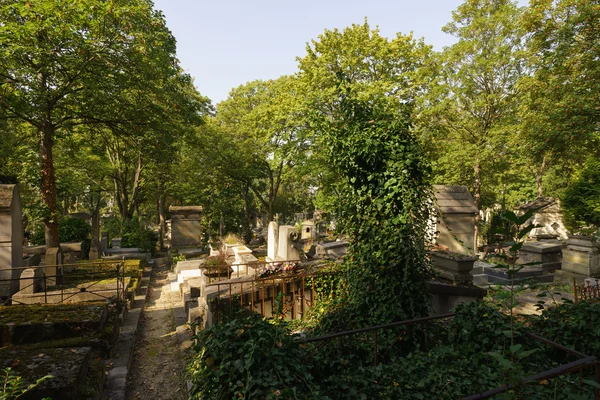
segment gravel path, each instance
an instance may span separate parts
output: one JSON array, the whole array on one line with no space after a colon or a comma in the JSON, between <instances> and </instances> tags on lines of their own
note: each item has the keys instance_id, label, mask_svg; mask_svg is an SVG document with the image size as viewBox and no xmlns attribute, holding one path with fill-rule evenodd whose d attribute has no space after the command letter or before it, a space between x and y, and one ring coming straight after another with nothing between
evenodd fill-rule
<instances>
[{"instance_id":1,"label":"gravel path","mask_svg":"<svg viewBox=\"0 0 600 400\"><path fill-rule=\"evenodd\" d=\"M140 319L131 370L128 380L126 399L131 400L162 399L167 400L184 400L186 396L184 377L183 355L176 334L173 308L176 302L181 301L178 293L171 293L169 284L167 266L161 265L154 268L151 278L148 298Z\"/></svg>"}]
</instances>

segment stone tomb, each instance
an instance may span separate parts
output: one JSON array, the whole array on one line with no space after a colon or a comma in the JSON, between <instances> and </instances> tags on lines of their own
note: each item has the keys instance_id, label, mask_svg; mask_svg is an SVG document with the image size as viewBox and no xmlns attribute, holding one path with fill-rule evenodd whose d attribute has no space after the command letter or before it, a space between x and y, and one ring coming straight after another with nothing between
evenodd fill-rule
<instances>
[{"instance_id":1,"label":"stone tomb","mask_svg":"<svg viewBox=\"0 0 600 400\"><path fill-rule=\"evenodd\" d=\"M526 242L518 252L518 264L534 263L532 262L539 263L536 265L541 267L543 271L554 272L554 270L561 268L562 252L562 244L557 241L551 242L542 241L538 242Z\"/></svg>"},{"instance_id":2,"label":"stone tomb","mask_svg":"<svg viewBox=\"0 0 600 400\"><path fill-rule=\"evenodd\" d=\"M10 281L10 279L17 279L20 274L20 270L14 268L22 267L23 253L23 240L22 211L18 185L0 185L0 297L9 296L17 292L19 288L18 280Z\"/></svg>"},{"instance_id":3,"label":"stone tomb","mask_svg":"<svg viewBox=\"0 0 600 400\"><path fill-rule=\"evenodd\" d=\"M436 240L436 244L447 247L448 251L466 254L474 252L475 228L475 218L478 213L478 210L470 193L466 186L456 186L434 185L434 190L436 201L436 210L438 215L436 223L435 230L438 234Z\"/></svg>"},{"instance_id":4,"label":"stone tomb","mask_svg":"<svg viewBox=\"0 0 600 400\"><path fill-rule=\"evenodd\" d=\"M196 247L201 245L202 241L201 216L202 207L200 206L172 206L168 209L171 213L171 248Z\"/></svg>"},{"instance_id":5,"label":"stone tomb","mask_svg":"<svg viewBox=\"0 0 600 400\"><path fill-rule=\"evenodd\" d=\"M591 238L582 236L570 236L567 242L567 245L563 252L562 270L570 273L592 277L600 277L600 255L598 243Z\"/></svg>"}]
</instances>

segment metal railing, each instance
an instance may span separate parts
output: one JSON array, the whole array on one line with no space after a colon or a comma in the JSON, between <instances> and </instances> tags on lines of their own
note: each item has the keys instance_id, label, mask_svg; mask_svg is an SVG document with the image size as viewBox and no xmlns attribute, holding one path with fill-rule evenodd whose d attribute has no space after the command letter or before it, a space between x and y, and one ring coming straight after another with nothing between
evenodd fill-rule
<instances>
[{"instance_id":1,"label":"metal railing","mask_svg":"<svg viewBox=\"0 0 600 400\"><path fill-rule=\"evenodd\" d=\"M235 302L239 302L240 307L249 309L253 312L257 312L263 317L276 315L286 319L298 319L302 317L307 309L313 306L318 297L315 280L320 276L330 274L326 272L302 273L290 272L270 275L265 277L254 276L246 279L219 281L206 285L207 291L211 288L216 288L216 292L212 302L216 316L216 321L220 322L222 312ZM286 261L289 263L297 261Z\"/></svg>"},{"instance_id":2,"label":"metal railing","mask_svg":"<svg viewBox=\"0 0 600 400\"><path fill-rule=\"evenodd\" d=\"M582 285L578 285L576 279L573 279L574 301L576 303L580 301L596 301L600 300L600 280L598 279L595 280L595 285L591 285L589 280Z\"/></svg>"},{"instance_id":3,"label":"metal railing","mask_svg":"<svg viewBox=\"0 0 600 400\"><path fill-rule=\"evenodd\" d=\"M106 300L116 297L118 305L126 298L125 261L109 261L43 266L18 267L10 269L10 271L24 271L28 269L43 270L40 274L24 277L0 279L0 285L5 284L12 286L14 281L19 283L18 291L3 299L2 305L22 304L51 303L63 303L71 301L82 293L87 293L96 298ZM51 275L45 272L55 268L57 272ZM109 287L99 287L104 282L106 286L108 280ZM21 285L21 281L32 281L24 285ZM41 290L37 290L41 285Z\"/></svg>"}]
</instances>

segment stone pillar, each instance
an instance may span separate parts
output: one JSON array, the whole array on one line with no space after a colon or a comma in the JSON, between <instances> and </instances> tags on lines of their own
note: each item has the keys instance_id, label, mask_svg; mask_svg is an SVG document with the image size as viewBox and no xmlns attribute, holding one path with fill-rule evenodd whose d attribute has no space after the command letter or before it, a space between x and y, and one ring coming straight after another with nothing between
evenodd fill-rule
<instances>
[{"instance_id":1,"label":"stone pillar","mask_svg":"<svg viewBox=\"0 0 600 400\"><path fill-rule=\"evenodd\" d=\"M45 261L45 273L47 277L47 284L50 285L62 284L62 251L59 246L58 248L49 248L46 250Z\"/></svg>"},{"instance_id":2,"label":"stone pillar","mask_svg":"<svg viewBox=\"0 0 600 400\"><path fill-rule=\"evenodd\" d=\"M17 278L20 276L21 270L17 268L22 266L23 254L23 237L22 214L19 190L17 185L0 185L0 297L5 296L9 296L17 292L19 288L19 284Z\"/></svg>"},{"instance_id":3,"label":"stone pillar","mask_svg":"<svg viewBox=\"0 0 600 400\"><path fill-rule=\"evenodd\" d=\"M270 221L268 226L267 243L267 261L275 261L277 257L278 251L279 234L279 230L278 223L274 221Z\"/></svg>"}]
</instances>

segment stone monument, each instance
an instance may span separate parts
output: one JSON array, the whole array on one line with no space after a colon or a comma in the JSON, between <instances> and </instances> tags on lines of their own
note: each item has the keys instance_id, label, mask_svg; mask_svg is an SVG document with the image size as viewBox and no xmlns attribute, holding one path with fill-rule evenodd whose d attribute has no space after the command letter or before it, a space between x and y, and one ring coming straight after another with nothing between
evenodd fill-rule
<instances>
[{"instance_id":1,"label":"stone monument","mask_svg":"<svg viewBox=\"0 0 600 400\"><path fill-rule=\"evenodd\" d=\"M22 211L18 185L8 185L2 184L0 187L0 297L12 295L19 290L19 282L16 280L12 281L1 281L7 279L17 279L22 271L13 269L22 266L23 254L23 240Z\"/></svg>"},{"instance_id":2,"label":"stone monument","mask_svg":"<svg viewBox=\"0 0 600 400\"><path fill-rule=\"evenodd\" d=\"M474 246L475 240L475 217L479 212L467 187L460 186L433 185L436 201L436 209L438 216L436 223L436 232L438 232L436 243L447 247L449 251L466 254L475 252Z\"/></svg>"},{"instance_id":3,"label":"stone monument","mask_svg":"<svg viewBox=\"0 0 600 400\"><path fill-rule=\"evenodd\" d=\"M202 206L172 206L168 209L171 213L171 248L199 247L202 243L202 237L201 218Z\"/></svg>"}]
</instances>

